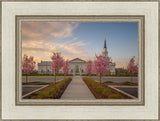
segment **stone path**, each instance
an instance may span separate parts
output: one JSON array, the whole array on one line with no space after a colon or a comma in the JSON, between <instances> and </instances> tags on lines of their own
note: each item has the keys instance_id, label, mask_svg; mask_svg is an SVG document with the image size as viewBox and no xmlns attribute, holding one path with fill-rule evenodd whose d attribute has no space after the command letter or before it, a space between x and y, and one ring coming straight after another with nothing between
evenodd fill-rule
<instances>
[{"instance_id":1,"label":"stone path","mask_svg":"<svg viewBox=\"0 0 160 121\"><path fill-rule=\"evenodd\" d=\"M61 97L61 99L76 99L83 100L87 99L85 100L95 99L94 95L92 93L87 86L83 81L81 76L74 76L72 79L71 83L70 83L65 91Z\"/></svg>"}]
</instances>

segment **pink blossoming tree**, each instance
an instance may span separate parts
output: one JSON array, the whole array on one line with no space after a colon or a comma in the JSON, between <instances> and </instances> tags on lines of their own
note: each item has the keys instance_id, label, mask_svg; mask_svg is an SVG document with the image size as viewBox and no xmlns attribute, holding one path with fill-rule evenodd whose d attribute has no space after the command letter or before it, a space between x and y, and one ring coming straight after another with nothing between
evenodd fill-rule
<instances>
[{"instance_id":1,"label":"pink blossoming tree","mask_svg":"<svg viewBox=\"0 0 160 121\"><path fill-rule=\"evenodd\" d=\"M32 56L28 57L27 55L24 55L22 61L22 68L25 75L26 73L26 84L28 81L28 77L27 79L28 74L32 73L34 69L36 62L35 62L33 57Z\"/></svg>"},{"instance_id":2,"label":"pink blossoming tree","mask_svg":"<svg viewBox=\"0 0 160 121\"><path fill-rule=\"evenodd\" d=\"M97 56L96 55L96 60L94 60L94 71L100 78L100 82L101 84L101 80L102 76L103 76L109 72L109 68L108 70L109 66L110 58L107 58L101 55Z\"/></svg>"},{"instance_id":3,"label":"pink blossoming tree","mask_svg":"<svg viewBox=\"0 0 160 121\"><path fill-rule=\"evenodd\" d=\"M68 74L69 68L68 60L64 62L63 69L64 76L66 76Z\"/></svg>"},{"instance_id":4,"label":"pink blossoming tree","mask_svg":"<svg viewBox=\"0 0 160 121\"><path fill-rule=\"evenodd\" d=\"M63 56L62 58L60 53L57 53L53 52L53 54L51 58L52 60L52 71L54 72L55 80L54 78L56 84L56 76L59 72L59 70L63 67L64 61Z\"/></svg>"},{"instance_id":5,"label":"pink blossoming tree","mask_svg":"<svg viewBox=\"0 0 160 121\"><path fill-rule=\"evenodd\" d=\"M135 57L131 58L127 67L128 72L131 74L137 74L138 72L138 64L135 64L135 58L133 58ZM132 81L132 78L131 79Z\"/></svg>"},{"instance_id":6,"label":"pink blossoming tree","mask_svg":"<svg viewBox=\"0 0 160 121\"><path fill-rule=\"evenodd\" d=\"M85 70L89 76L92 74L92 61L90 60L88 60L86 64L86 66Z\"/></svg>"}]
</instances>

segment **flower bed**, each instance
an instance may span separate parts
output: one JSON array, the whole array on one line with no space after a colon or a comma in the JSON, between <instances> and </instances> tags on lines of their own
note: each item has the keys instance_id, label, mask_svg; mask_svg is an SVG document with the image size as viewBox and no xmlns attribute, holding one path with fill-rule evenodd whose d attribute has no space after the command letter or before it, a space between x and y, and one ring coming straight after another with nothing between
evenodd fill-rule
<instances>
[{"instance_id":1,"label":"flower bed","mask_svg":"<svg viewBox=\"0 0 160 121\"><path fill-rule=\"evenodd\" d=\"M112 89L107 86L106 87L97 82L93 79L85 77L84 76L83 80L87 85L88 87L97 99L129 99L131 98L127 96L123 94L119 93L121 92L117 92L117 91Z\"/></svg>"},{"instance_id":2,"label":"flower bed","mask_svg":"<svg viewBox=\"0 0 160 121\"><path fill-rule=\"evenodd\" d=\"M72 78L68 78L64 79L62 81L58 82L55 84L51 84L47 87L39 91L27 96L28 97L23 98L26 99L59 99L62 95L65 90L70 82L71 82Z\"/></svg>"}]
</instances>

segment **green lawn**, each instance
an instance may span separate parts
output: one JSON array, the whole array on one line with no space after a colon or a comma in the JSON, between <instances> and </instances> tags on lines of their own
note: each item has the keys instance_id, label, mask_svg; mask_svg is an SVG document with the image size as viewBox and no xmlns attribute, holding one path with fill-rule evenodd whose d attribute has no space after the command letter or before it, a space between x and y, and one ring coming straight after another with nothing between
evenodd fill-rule
<instances>
[{"instance_id":1,"label":"green lawn","mask_svg":"<svg viewBox=\"0 0 160 121\"><path fill-rule=\"evenodd\" d=\"M27 82L29 83L24 82L21 84L26 85L33 85L31 84L36 85L46 85L50 83L45 82Z\"/></svg>"},{"instance_id":2,"label":"green lawn","mask_svg":"<svg viewBox=\"0 0 160 121\"><path fill-rule=\"evenodd\" d=\"M35 76L28 76L29 77L55 77L53 75L49 76L45 75L37 75ZM63 76L55 76L58 77L65 77ZM26 76L22 76L22 77L26 77ZM67 75L67 77L68 77L68 76Z\"/></svg>"}]
</instances>

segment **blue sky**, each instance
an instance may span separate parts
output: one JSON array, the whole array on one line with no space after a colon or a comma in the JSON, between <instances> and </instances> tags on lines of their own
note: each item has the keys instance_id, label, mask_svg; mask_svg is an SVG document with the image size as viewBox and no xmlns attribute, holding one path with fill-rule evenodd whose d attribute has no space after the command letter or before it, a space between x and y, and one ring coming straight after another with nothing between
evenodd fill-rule
<instances>
[{"instance_id":1,"label":"blue sky","mask_svg":"<svg viewBox=\"0 0 160 121\"><path fill-rule=\"evenodd\" d=\"M138 24L135 22L128 22L123 23L113 22L90 22L83 22L85 23L80 23L80 27L75 30L74 35L80 39L78 40L83 40L84 43L90 43L90 46L85 46L85 49L91 50L98 49L101 53L104 43L104 36L106 33L107 37L106 39L107 41L107 47L109 52L109 56L114 57L118 57L116 58L122 57L126 57L137 56L138 52ZM93 54L95 53L90 53Z\"/></svg>"},{"instance_id":2,"label":"blue sky","mask_svg":"<svg viewBox=\"0 0 160 121\"><path fill-rule=\"evenodd\" d=\"M134 56L138 58L138 22L22 22L22 54L26 54L32 56L34 56L37 62L40 62L40 60L50 60L52 52L61 52L62 56L66 59L70 60L78 57L85 60L89 59L94 60L95 54L101 54L103 49L104 43L104 37L106 34L107 47L109 55L112 59L112 61L116 63L116 67L126 67L127 64L130 58Z\"/></svg>"}]
</instances>

